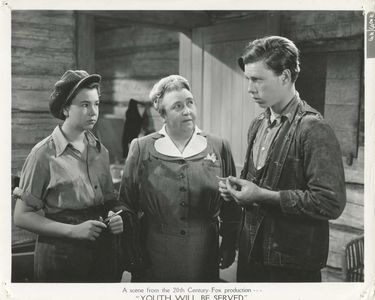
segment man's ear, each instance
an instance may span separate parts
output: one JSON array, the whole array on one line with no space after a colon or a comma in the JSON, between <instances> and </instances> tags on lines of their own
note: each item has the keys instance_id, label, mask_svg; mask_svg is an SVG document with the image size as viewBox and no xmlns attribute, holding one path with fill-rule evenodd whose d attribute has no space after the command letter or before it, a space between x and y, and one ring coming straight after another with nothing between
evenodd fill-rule
<instances>
[{"instance_id":1,"label":"man's ear","mask_svg":"<svg viewBox=\"0 0 375 300\"><path fill-rule=\"evenodd\" d=\"M69 115L69 106L67 106L63 108L63 113L66 119Z\"/></svg>"},{"instance_id":2,"label":"man's ear","mask_svg":"<svg viewBox=\"0 0 375 300\"><path fill-rule=\"evenodd\" d=\"M291 73L289 69L285 69L285 71L284 69L281 75L282 81L284 84L287 83L291 82L292 81L291 78Z\"/></svg>"}]
</instances>

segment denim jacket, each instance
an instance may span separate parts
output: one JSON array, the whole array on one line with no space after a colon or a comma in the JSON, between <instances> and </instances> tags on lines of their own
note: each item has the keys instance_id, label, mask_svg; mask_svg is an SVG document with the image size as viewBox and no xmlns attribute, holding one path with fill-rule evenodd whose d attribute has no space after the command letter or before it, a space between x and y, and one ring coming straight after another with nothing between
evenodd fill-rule
<instances>
[{"instance_id":1,"label":"denim jacket","mask_svg":"<svg viewBox=\"0 0 375 300\"><path fill-rule=\"evenodd\" d=\"M292 118L284 121L279 133L270 148L263 172L259 176L249 162L253 142L261 122L267 115L267 110L258 116L250 125L248 137L249 144L244 168L240 177L254 182L263 188L280 192L280 206L273 206L262 204L245 207L244 212L244 225L241 236L240 251L250 259L255 239L261 226L263 234L262 244L263 252L263 264L268 265L279 266L310 270L318 270L325 266L328 254L329 232L328 220L338 218L342 212L346 203L345 180L340 147L337 139L331 127L325 122L320 114L300 99L297 95L294 100L298 101Z\"/></svg>"}]
</instances>

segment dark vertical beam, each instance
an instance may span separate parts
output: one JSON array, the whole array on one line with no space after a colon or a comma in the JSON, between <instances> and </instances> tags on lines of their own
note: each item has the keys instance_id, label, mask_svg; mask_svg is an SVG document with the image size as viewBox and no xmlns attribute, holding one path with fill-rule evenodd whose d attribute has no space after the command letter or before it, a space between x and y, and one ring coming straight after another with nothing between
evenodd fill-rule
<instances>
[{"instance_id":1,"label":"dark vertical beam","mask_svg":"<svg viewBox=\"0 0 375 300\"><path fill-rule=\"evenodd\" d=\"M76 15L76 53L77 69L81 69L85 70L90 73L95 72L95 31L94 16L81 13L77 12Z\"/></svg>"}]
</instances>

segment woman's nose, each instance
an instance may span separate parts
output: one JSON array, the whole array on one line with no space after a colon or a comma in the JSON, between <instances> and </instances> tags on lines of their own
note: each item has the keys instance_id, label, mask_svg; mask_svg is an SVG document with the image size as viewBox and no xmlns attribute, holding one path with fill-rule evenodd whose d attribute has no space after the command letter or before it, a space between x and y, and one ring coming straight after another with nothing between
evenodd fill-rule
<instances>
[{"instance_id":1,"label":"woman's nose","mask_svg":"<svg viewBox=\"0 0 375 300\"><path fill-rule=\"evenodd\" d=\"M191 111L188 106L185 106L183 110L183 114L186 115L190 114L191 112Z\"/></svg>"}]
</instances>

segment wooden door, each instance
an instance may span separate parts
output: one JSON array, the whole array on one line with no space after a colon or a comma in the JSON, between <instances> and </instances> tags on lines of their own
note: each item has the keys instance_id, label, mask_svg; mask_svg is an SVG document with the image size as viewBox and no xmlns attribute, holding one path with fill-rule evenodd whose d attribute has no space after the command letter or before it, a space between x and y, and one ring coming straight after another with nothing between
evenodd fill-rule
<instances>
[{"instance_id":1,"label":"wooden door","mask_svg":"<svg viewBox=\"0 0 375 300\"><path fill-rule=\"evenodd\" d=\"M227 139L230 144L238 172L242 168L247 146L247 133L250 122L262 111L257 104L251 101L247 91L247 81L237 63L238 58L249 41L267 35L277 35L279 30L279 19L277 15L271 13L259 15L255 14L252 18L239 21L222 23L218 25L194 29L191 37L180 35L180 74L188 78L192 86L192 91L198 107L198 126L204 130Z\"/></svg>"}]
</instances>

